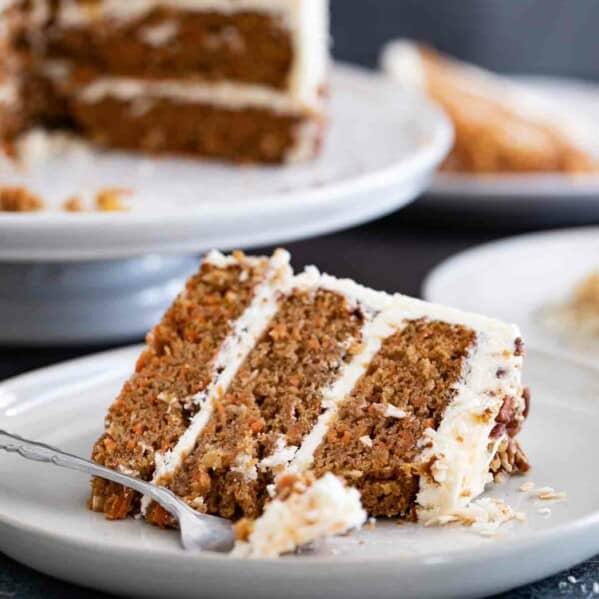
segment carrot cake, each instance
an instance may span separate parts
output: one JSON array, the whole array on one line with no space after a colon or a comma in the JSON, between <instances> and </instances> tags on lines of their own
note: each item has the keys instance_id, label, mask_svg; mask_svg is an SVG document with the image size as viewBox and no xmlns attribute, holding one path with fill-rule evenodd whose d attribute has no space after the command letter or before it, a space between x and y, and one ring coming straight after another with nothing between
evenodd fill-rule
<instances>
[{"instance_id":1,"label":"carrot cake","mask_svg":"<svg viewBox=\"0 0 599 599\"><path fill-rule=\"evenodd\" d=\"M22 129L33 126L68 127L101 146L153 153L175 153L245 162L279 163L306 160L317 154L324 130L328 59L328 0L4 0L0 5L0 24L12 29L0 49L3 65L0 69L0 135L10 142ZM15 69L24 83L18 90L12 81L1 83ZM27 118L24 124L10 114L15 106ZM21 58L17 66L3 58L14 52Z\"/></svg>"},{"instance_id":2,"label":"carrot cake","mask_svg":"<svg viewBox=\"0 0 599 599\"><path fill-rule=\"evenodd\" d=\"M271 258L211 252L149 337L132 376L108 411L105 432L92 449L95 462L169 488L196 510L238 521L238 535L248 556L273 556L319 537L361 526L367 515L418 520L429 525L461 519L473 522L482 507L472 504L496 473L526 471L530 466L516 439L528 411L528 395L521 383L523 344L517 327L404 296L381 293L319 272L314 266L294 276L287 251L277 250ZM96 478L89 506L112 520L142 513L148 521L164 527L175 524L161 507L116 484Z\"/></svg>"},{"instance_id":3,"label":"carrot cake","mask_svg":"<svg viewBox=\"0 0 599 599\"><path fill-rule=\"evenodd\" d=\"M385 50L382 60L384 69L399 82L403 88L425 93L442 106L453 121L455 130L455 142L453 150L444 165L444 170L473 173L509 173L530 172L599 173L598 146L595 137L596 123L580 115L576 115L541 92L532 90L509 79L439 53L428 47L408 41L398 41L390 44Z\"/></svg>"}]
</instances>

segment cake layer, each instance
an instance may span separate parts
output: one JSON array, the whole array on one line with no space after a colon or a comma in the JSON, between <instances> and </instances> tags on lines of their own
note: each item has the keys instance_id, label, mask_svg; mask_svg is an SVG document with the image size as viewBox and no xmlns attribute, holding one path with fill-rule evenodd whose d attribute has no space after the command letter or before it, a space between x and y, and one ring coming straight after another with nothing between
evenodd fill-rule
<instances>
[{"instance_id":1,"label":"cake layer","mask_svg":"<svg viewBox=\"0 0 599 599\"><path fill-rule=\"evenodd\" d=\"M267 259L250 260L243 257L229 261L216 255L204 261L198 274L191 278L183 292L148 338L148 347L139 358L135 372L109 410L106 422L106 432L94 447L93 458L100 463L146 480L151 480L155 469L156 452L166 452L177 445L201 405L192 399L210 387L211 383L224 367L219 361L221 350L227 339L240 337L233 324L249 310L256 311L255 301L262 301L261 290L266 287L270 290L274 279L285 274L287 259L285 255L273 258L277 268L273 270ZM94 481L91 507L106 514L110 518L122 518L135 508L137 496L117 485L98 479Z\"/></svg>"},{"instance_id":2,"label":"cake layer","mask_svg":"<svg viewBox=\"0 0 599 599\"><path fill-rule=\"evenodd\" d=\"M317 121L307 120L300 115L279 113L266 108L224 108L210 103L189 101L179 102L164 98L150 99L139 98L133 101L108 96L94 103L76 98L71 101L71 116L78 129L99 145L158 154L169 153L203 156L213 158L224 158L241 163L277 163L297 161L314 155L320 146L324 125Z\"/></svg>"},{"instance_id":3,"label":"cake layer","mask_svg":"<svg viewBox=\"0 0 599 599\"><path fill-rule=\"evenodd\" d=\"M87 21L74 26L62 26L59 19L47 29L46 54L51 59L76 58L77 64L114 76L179 79L193 75L211 81L234 81L266 86L282 90L288 88L294 59L293 39L280 17L265 13L237 12L232 13L191 11L173 6L169 7L157 7L138 17L116 23L110 18Z\"/></svg>"}]
</instances>

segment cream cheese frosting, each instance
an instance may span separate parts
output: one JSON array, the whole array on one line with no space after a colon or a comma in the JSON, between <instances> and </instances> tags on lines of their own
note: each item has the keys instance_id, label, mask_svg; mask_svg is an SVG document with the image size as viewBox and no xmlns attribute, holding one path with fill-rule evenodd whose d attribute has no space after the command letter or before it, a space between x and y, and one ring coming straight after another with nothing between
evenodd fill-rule
<instances>
[{"instance_id":1,"label":"cream cheese frosting","mask_svg":"<svg viewBox=\"0 0 599 599\"><path fill-rule=\"evenodd\" d=\"M257 108L265 109L284 114L301 114L310 107L286 92L276 90L265 86L226 82L204 82L189 80L185 81L151 80L137 78L115 77L99 77L78 91L78 98L85 103L97 103L108 97L126 101L142 98L146 101L165 99L180 103L204 103L230 109Z\"/></svg>"},{"instance_id":2,"label":"cream cheese frosting","mask_svg":"<svg viewBox=\"0 0 599 599\"><path fill-rule=\"evenodd\" d=\"M346 487L342 480L329 472L301 492L293 492L286 501L275 499L266 506L263 514L256 522L248 543L238 543L233 555L252 558L273 558L329 536L338 535L353 529L358 529L366 522L367 515L361 505L359 492L355 489Z\"/></svg>"}]
</instances>

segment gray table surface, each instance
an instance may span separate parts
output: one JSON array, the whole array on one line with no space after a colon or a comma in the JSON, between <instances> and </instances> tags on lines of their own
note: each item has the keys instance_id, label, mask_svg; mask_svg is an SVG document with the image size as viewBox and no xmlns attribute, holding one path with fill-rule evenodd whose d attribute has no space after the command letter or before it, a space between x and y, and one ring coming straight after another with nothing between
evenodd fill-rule
<instances>
[{"instance_id":1,"label":"gray table surface","mask_svg":"<svg viewBox=\"0 0 599 599\"><path fill-rule=\"evenodd\" d=\"M314 263L323 270L339 276L351 277L374 287L418 296L425 276L441 260L466 248L515 233L513 229L497 229L497 222L490 218L475 220L472 216L459 220L440 213L428 214L417 206L374 223L333 235L289 245L296 267ZM55 580L19 564L0 553L0 598L31 599L99 599L107 596ZM547 579L512 591L501 596L517 599L567 597L599 597L599 555L585 563ZM105 347L31 349L31 348L12 349L0 347L0 380L36 368L105 349Z\"/></svg>"}]
</instances>

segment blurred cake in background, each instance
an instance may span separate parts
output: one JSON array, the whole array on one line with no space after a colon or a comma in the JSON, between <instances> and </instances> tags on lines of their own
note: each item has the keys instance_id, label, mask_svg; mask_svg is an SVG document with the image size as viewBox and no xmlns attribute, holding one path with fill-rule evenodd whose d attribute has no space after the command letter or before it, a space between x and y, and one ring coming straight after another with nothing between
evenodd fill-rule
<instances>
[{"instance_id":1,"label":"blurred cake in background","mask_svg":"<svg viewBox=\"0 0 599 599\"><path fill-rule=\"evenodd\" d=\"M540 172L583 173L599 172L596 135L597 123L578 115L572 115L570 110L546 95L509 79L439 53L428 47L405 40L390 43L384 51L382 59L383 68L405 88L426 93L446 110L454 124L456 136L454 148L443 167L446 171L474 173L507 173Z\"/></svg>"},{"instance_id":2,"label":"blurred cake in background","mask_svg":"<svg viewBox=\"0 0 599 599\"><path fill-rule=\"evenodd\" d=\"M309 159L317 153L323 135L329 49L327 0L6 0L0 18L4 33L1 51L0 134L5 142L11 142L19 133L35 127L66 127L83 135L100 146L156 153L176 153L246 162L282 163Z\"/></svg>"}]
</instances>

